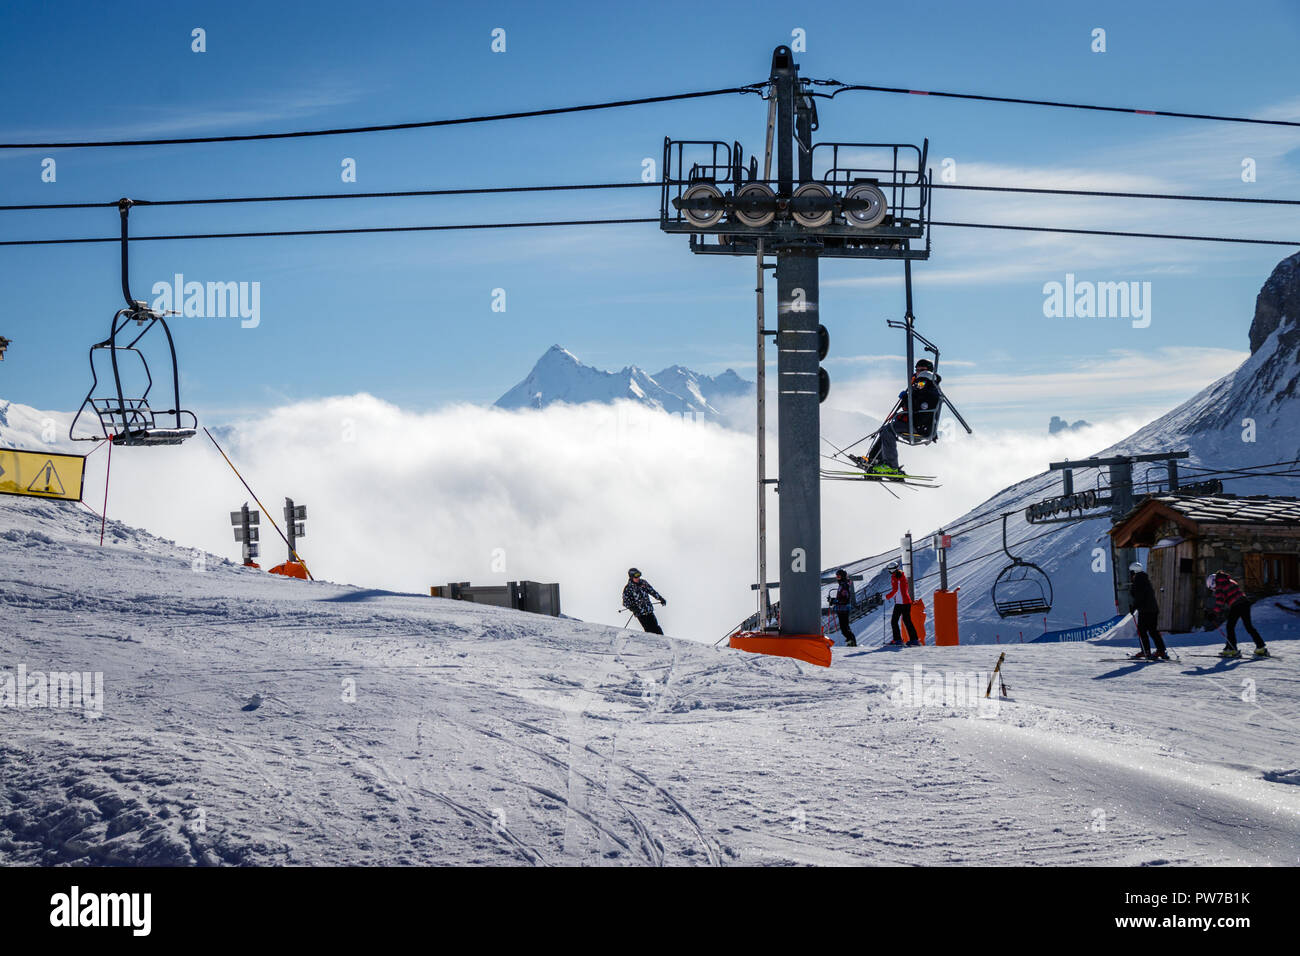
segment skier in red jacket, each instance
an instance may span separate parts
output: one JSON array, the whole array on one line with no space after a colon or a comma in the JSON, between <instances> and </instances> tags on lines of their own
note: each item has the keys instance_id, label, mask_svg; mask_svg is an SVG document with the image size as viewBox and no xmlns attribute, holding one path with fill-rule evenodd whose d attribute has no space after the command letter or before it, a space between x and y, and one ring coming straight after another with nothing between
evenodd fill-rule
<instances>
[{"instance_id":1,"label":"skier in red jacket","mask_svg":"<svg viewBox=\"0 0 1300 956\"><path fill-rule=\"evenodd\" d=\"M887 565L891 575L891 589L886 596L886 600L893 598L895 602L891 622L893 639L890 643L894 645L903 645L899 624L901 618L910 636L905 646L919 646L920 642L911 617L911 608L913 601L908 580L899 563L895 561Z\"/></svg>"},{"instance_id":2,"label":"skier in red jacket","mask_svg":"<svg viewBox=\"0 0 1300 956\"><path fill-rule=\"evenodd\" d=\"M1235 623L1240 620L1256 644L1254 653L1258 657L1268 657L1269 653L1264 641L1252 624L1250 614L1251 602L1244 594L1239 584L1224 571L1220 570L1211 575L1206 584L1213 588L1215 600L1215 614L1220 615L1226 610L1225 624L1227 645L1218 655L1227 658L1240 658L1241 653L1237 646L1235 631Z\"/></svg>"}]
</instances>

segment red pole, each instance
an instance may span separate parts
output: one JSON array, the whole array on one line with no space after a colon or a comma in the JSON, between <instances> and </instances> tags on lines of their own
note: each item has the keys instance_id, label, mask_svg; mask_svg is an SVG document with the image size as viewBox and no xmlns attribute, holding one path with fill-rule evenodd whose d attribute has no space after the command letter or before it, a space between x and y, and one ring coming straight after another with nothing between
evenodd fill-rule
<instances>
[{"instance_id":1,"label":"red pole","mask_svg":"<svg viewBox=\"0 0 1300 956\"><path fill-rule=\"evenodd\" d=\"M104 495L103 510L101 517L101 532L99 541L99 545L102 546L105 528L107 503L109 484L109 480L111 473L111 455L112 443L110 440L108 450L108 457L106 471L105 491Z\"/></svg>"}]
</instances>

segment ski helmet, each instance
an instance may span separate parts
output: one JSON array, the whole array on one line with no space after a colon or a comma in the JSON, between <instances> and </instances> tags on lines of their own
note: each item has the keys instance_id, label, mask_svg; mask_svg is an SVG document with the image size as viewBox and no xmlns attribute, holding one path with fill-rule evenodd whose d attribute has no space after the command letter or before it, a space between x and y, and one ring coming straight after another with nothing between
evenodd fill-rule
<instances>
[{"instance_id":1,"label":"ski helmet","mask_svg":"<svg viewBox=\"0 0 1300 956\"><path fill-rule=\"evenodd\" d=\"M934 364L928 359L924 358L917 360L914 367L918 370L923 370L934 371Z\"/></svg>"},{"instance_id":2,"label":"ski helmet","mask_svg":"<svg viewBox=\"0 0 1300 956\"><path fill-rule=\"evenodd\" d=\"M842 580L847 578L847 574L846 569L840 568L836 570L835 575L836 578Z\"/></svg>"},{"instance_id":3,"label":"ski helmet","mask_svg":"<svg viewBox=\"0 0 1300 956\"><path fill-rule=\"evenodd\" d=\"M628 576L631 578L641 577L641 572L637 568L633 567L628 570Z\"/></svg>"},{"instance_id":4,"label":"ski helmet","mask_svg":"<svg viewBox=\"0 0 1300 956\"><path fill-rule=\"evenodd\" d=\"M892 561L887 565L886 569L892 573L901 571L901 564L897 561Z\"/></svg>"},{"instance_id":5,"label":"ski helmet","mask_svg":"<svg viewBox=\"0 0 1300 956\"><path fill-rule=\"evenodd\" d=\"M1142 564L1136 561L1131 563L1128 570L1132 573L1136 573L1144 571Z\"/></svg>"}]
</instances>

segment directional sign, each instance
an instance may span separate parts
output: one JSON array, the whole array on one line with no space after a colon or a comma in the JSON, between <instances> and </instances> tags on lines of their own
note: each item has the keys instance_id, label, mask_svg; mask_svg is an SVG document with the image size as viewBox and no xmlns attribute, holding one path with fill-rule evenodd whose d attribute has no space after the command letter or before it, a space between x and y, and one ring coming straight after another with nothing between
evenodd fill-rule
<instances>
[{"instance_id":1,"label":"directional sign","mask_svg":"<svg viewBox=\"0 0 1300 956\"><path fill-rule=\"evenodd\" d=\"M84 472L84 457L43 451L0 449L0 493L81 501Z\"/></svg>"}]
</instances>

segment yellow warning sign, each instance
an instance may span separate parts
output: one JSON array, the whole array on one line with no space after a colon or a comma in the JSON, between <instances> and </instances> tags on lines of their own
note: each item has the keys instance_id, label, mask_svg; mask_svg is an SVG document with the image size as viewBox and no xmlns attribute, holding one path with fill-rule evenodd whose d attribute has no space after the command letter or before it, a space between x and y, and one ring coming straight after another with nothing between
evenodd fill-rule
<instances>
[{"instance_id":1,"label":"yellow warning sign","mask_svg":"<svg viewBox=\"0 0 1300 956\"><path fill-rule=\"evenodd\" d=\"M83 456L14 449L0 449L0 493L62 499L77 501L81 500L85 460Z\"/></svg>"}]
</instances>

